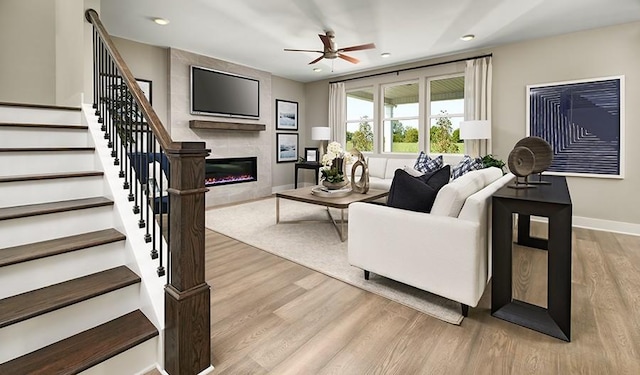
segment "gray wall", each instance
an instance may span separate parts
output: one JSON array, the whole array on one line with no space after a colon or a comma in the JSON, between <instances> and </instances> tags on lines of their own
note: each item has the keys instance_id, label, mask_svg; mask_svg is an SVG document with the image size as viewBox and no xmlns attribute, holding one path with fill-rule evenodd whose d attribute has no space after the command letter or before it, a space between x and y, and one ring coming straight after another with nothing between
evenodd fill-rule
<instances>
[{"instance_id":1,"label":"gray wall","mask_svg":"<svg viewBox=\"0 0 640 375\"><path fill-rule=\"evenodd\" d=\"M47 0L0 0L0 71L0 101L9 102L43 104L55 104L56 96L55 80L56 69L55 50L56 46L55 37L55 2Z\"/></svg>"},{"instance_id":2,"label":"gray wall","mask_svg":"<svg viewBox=\"0 0 640 375\"><path fill-rule=\"evenodd\" d=\"M640 148L634 146L640 138L640 107L635 103L640 103L640 23L636 22L507 45L450 57L444 60L451 60L486 53L493 53L493 70L492 137L493 153L505 161L516 142L525 136L526 112L526 85L598 77L625 75L626 89L625 143L625 178L621 180L596 178L569 177L568 181L573 204L574 224L584 226L640 233L640 215L635 208L640 206L640 195L636 192L640 184ZM307 109L307 124L321 124L327 122L328 104L328 80L305 84L306 102L315 104ZM441 59L420 61L403 67L423 65L443 60Z\"/></svg>"},{"instance_id":3,"label":"gray wall","mask_svg":"<svg viewBox=\"0 0 640 375\"><path fill-rule=\"evenodd\" d=\"M310 140L310 128L305 120L306 116L306 104L304 86L302 83L276 76L272 76L272 91L274 120L275 122L275 100L279 99L296 102L298 103L298 118L299 152L299 156L304 156L304 147L315 147ZM272 171L274 191L294 188L294 167L293 163L276 163L275 152L275 133L273 146L274 154L274 159ZM308 170L300 170L299 183L301 187L304 182L315 182L312 176L312 172ZM277 132L287 132L285 131L276 131Z\"/></svg>"},{"instance_id":4,"label":"gray wall","mask_svg":"<svg viewBox=\"0 0 640 375\"><path fill-rule=\"evenodd\" d=\"M168 112L168 49L149 45L116 37L112 38L118 50L129 67L135 78L148 80L152 81L152 106L165 127L170 128Z\"/></svg>"}]
</instances>

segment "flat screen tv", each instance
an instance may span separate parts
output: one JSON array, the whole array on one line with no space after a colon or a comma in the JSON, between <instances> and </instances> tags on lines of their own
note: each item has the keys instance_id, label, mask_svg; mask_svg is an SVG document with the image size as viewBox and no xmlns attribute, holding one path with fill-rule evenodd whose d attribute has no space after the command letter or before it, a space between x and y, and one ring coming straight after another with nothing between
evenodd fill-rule
<instances>
[{"instance_id":1,"label":"flat screen tv","mask_svg":"<svg viewBox=\"0 0 640 375\"><path fill-rule=\"evenodd\" d=\"M260 115L259 110L259 80L230 73L195 66L191 66L190 82L191 88L191 114L247 118L258 119Z\"/></svg>"}]
</instances>

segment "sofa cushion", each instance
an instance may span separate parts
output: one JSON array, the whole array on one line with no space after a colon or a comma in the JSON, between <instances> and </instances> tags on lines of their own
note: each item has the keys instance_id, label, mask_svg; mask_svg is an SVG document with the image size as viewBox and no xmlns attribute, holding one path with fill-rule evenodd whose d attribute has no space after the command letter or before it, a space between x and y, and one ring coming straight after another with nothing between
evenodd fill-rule
<instances>
[{"instance_id":1,"label":"sofa cushion","mask_svg":"<svg viewBox=\"0 0 640 375\"><path fill-rule=\"evenodd\" d=\"M498 168L492 167L484 169L472 171L452 181L446 185L439 191L435 201L431 210L431 214L443 216L458 217L460 211L464 204L466 199L471 195L482 189L487 185L502 176L502 171Z\"/></svg>"},{"instance_id":2,"label":"sofa cushion","mask_svg":"<svg viewBox=\"0 0 640 375\"><path fill-rule=\"evenodd\" d=\"M407 165L413 165L415 159L411 158L412 159L404 159L388 158L385 171L385 178L389 179L393 179L397 169L403 169Z\"/></svg>"},{"instance_id":3,"label":"sofa cushion","mask_svg":"<svg viewBox=\"0 0 640 375\"><path fill-rule=\"evenodd\" d=\"M370 177L375 177L383 179L385 178L385 174L387 161L387 158L368 157L367 164L368 168Z\"/></svg>"},{"instance_id":4,"label":"sofa cushion","mask_svg":"<svg viewBox=\"0 0 640 375\"><path fill-rule=\"evenodd\" d=\"M446 166L437 171L417 177L412 176L402 169L396 169L387 200L387 206L419 212L429 212L439 190L448 182L450 173L450 167Z\"/></svg>"},{"instance_id":5,"label":"sofa cushion","mask_svg":"<svg viewBox=\"0 0 640 375\"><path fill-rule=\"evenodd\" d=\"M476 158L472 158L468 155L464 155L463 159L459 162L457 166L453 168L452 173L452 179L458 178L465 174L474 170L478 170L483 168L483 163L482 165L481 159Z\"/></svg>"},{"instance_id":6,"label":"sofa cushion","mask_svg":"<svg viewBox=\"0 0 640 375\"><path fill-rule=\"evenodd\" d=\"M421 153L418 157L414 166L415 169L422 172L432 172L440 169L444 164L442 155L440 155L435 158L431 158L425 154L422 150Z\"/></svg>"}]
</instances>

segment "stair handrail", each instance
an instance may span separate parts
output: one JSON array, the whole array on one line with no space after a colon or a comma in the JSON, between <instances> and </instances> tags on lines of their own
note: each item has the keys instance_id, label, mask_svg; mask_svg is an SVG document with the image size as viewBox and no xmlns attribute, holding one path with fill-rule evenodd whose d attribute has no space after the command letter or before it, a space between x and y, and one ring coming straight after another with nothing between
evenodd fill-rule
<instances>
[{"instance_id":1,"label":"stair handrail","mask_svg":"<svg viewBox=\"0 0 640 375\"><path fill-rule=\"evenodd\" d=\"M111 58L124 83L129 91L148 127L169 159L170 168L168 188L170 210L169 221L169 253L167 285L165 287L165 309L164 368L170 374L198 374L211 366L210 353L210 288L204 277L204 194L207 190L204 186L204 160L209 153L204 142L177 142L173 140L142 91L94 9L86 9L85 19L94 26L95 33ZM94 105L102 99L94 97ZM94 68L94 75L98 75L99 68ZM94 56L94 67L98 64Z\"/></svg>"}]
</instances>

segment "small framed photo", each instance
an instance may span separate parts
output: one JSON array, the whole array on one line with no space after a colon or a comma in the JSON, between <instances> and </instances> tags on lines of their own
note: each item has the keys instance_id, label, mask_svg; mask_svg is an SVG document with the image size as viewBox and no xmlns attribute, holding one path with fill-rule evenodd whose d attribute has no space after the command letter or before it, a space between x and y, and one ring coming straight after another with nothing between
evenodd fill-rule
<instances>
[{"instance_id":1,"label":"small framed photo","mask_svg":"<svg viewBox=\"0 0 640 375\"><path fill-rule=\"evenodd\" d=\"M277 163L294 162L298 162L298 134L286 133L276 133L276 141Z\"/></svg>"},{"instance_id":2,"label":"small framed photo","mask_svg":"<svg viewBox=\"0 0 640 375\"><path fill-rule=\"evenodd\" d=\"M152 104L152 81L150 80L140 79L136 78L136 81L140 87L150 104Z\"/></svg>"},{"instance_id":3,"label":"small framed photo","mask_svg":"<svg viewBox=\"0 0 640 375\"><path fill-rule=\"evenodd\" d=\"M305 148L305 162L310 163L318 163L319 161L319 155L318 148Z\"/></svg>"},{"instance_id":4,"label":"small framed photo","mask_svg":"<svg viewBox=\"0 0 640 375\"><path fill-rule=\"evenodd\" d=\"M298 103L284 100L276 99L276 130L281 130L298 131Z\"/></svg>"}]
</instances>

